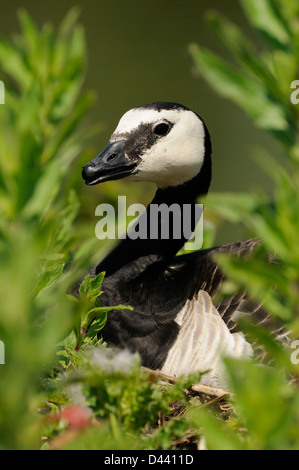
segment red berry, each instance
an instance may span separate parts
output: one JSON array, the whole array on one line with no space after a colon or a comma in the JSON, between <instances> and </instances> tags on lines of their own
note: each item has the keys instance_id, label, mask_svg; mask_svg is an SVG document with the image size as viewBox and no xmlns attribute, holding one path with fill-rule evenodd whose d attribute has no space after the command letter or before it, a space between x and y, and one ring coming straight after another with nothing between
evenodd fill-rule
<instances>
[{"instance_id":1,"label":"red berry","mask_svg":"<svg viewBox=\"0 0 299 470\"><path fill-rule=\"evenodd\" d=\"M76 429L80 429L84 428L89 425L91 421L87 409L84 408L77 405L72 405L68 406L63 410L59 413L58 418L67 421L68 425L68 427Z\"/></svg>"}]
</instances>

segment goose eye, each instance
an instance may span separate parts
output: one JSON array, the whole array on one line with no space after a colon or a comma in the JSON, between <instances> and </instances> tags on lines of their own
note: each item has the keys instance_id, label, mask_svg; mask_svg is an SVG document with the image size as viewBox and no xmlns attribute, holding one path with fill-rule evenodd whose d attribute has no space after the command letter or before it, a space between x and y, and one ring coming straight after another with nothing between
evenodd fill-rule
<instances>
[{"instance_id":1,"label":"goose eye","mask_svg":"<svg viewBox=\"0 0 299 470\"><path fill-rule=\"evenodd\" d=\"M164 136L169 132L170 128L169 124L165 123L160 123L154 127L154 133L159 136Z\"/></svg>"}]
</instances>

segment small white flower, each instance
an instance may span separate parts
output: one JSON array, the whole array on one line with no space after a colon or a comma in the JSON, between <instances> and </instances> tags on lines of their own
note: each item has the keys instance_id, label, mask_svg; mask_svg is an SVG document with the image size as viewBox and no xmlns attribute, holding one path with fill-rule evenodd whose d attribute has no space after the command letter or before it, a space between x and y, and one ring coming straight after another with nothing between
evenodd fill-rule
<instances>
[{"instance_id":1,"label":"small white flower","mask_svg":"<svg viewBox=\"0 0 299 470\"><path fill-rule=\"evenodd\" d=\"M99 367L107 372L112 372L119 371L125 373L129 373L136 360L138 356L130 351L125 349L121 350L117 349L115 350L100 348L95 348L90 351L90 355L92 364Z\"/></svg>"}]
</instances>

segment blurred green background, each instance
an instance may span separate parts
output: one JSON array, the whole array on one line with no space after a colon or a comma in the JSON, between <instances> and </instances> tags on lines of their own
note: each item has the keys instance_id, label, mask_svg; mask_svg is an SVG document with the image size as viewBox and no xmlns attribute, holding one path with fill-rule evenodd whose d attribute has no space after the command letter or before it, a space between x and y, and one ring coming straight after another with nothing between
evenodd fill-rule
<instances>
[{"instance_id":1,"label":"blurred green background","mask_svg":"<svg viewBox=\"0 0 299 470\"><path fill-rule=\"evenodd\" d=\"M239 4L234 0L220 1L188 0L184 2L177 0L154 0L150 2L133 0L105 0L77 2L70 0L48 2L12 0L5 5L0 16L0 36L7 38L19 31L19 27L16 13L19 8L25 8L39 27L49 21L57 27L71 7L78 6L81 12L80 21L85 30L88 53L88 65L85 88L94 90L97 99L88 117L91 123L100 122L102 127L95 139L90 154L91 159L104 147L122 114L132 107L155 101L177 101L198 112L204 119L211 133L213 146L213 175L211 191L257 191L261 187L271 191L271 183L251 157L254 147L265 147L273 155L278 156L278 150L270 137L255 127L246 115L232 103L216 95L196 72L188 51L188 44L195 42L223 54L206 26L204 17L207 10L214 9L224 13L235 22L252 37L252 31L249 27ZM74 163L72 181L83 205L82 212L94 226L94 210L97 204L119 192L128 195L129 202L148 202L154 190L152 186L118 183L90 188L85 187L81 179L81 167L86 161L86 155ZM222 231L218 231L217 241L221 243L245 236L241 228L224 226Z\"/></svg>"}]
</instances>

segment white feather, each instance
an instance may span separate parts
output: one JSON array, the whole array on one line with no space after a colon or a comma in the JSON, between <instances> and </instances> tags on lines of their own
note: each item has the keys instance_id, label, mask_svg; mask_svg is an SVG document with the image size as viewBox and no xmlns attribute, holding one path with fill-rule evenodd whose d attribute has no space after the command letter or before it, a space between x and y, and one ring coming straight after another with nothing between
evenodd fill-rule
<instances>
[{"instance_id":1,"label":"white feather","mask_svg":"<svg viewBox=\"0 0 299 470\"><path fill-rule=\"evenodd\" d=\"M225 368L222 359L225 356L230 356L235 358L242 357L248 358L252 356L253 352L251 345L246 341L242 333L231 333L217 311L212 302L211 298L207 292L201 290L192 300L188 300L183 308L178 314L176 318L176 322L181 328L178 336L172 348L169 350L167 358L161 370L162 373L173 376L185 375L196 371L209 371L202 376L201 383L216 388L228 388L229 386Z\"/></svg>"}]
</instances>

